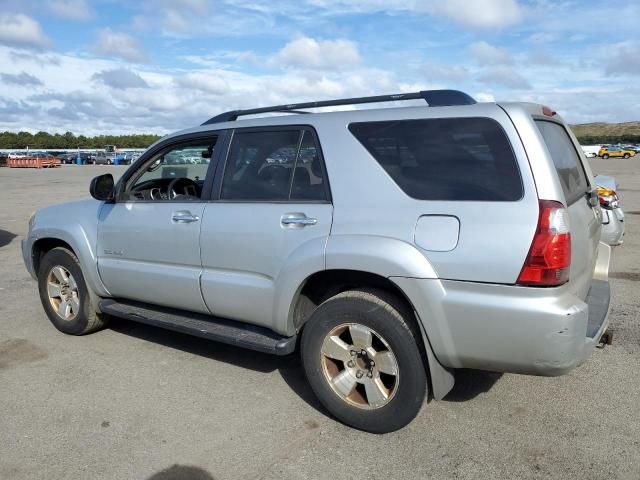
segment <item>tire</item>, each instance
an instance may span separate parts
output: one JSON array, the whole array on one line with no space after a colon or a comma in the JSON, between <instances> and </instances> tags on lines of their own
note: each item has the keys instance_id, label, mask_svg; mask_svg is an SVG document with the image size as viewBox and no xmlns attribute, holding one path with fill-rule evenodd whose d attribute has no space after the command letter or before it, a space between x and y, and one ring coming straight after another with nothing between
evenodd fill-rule
<instances>
[{"instance_id":1,"label":"tire","mask_svg":"<svg viewBox=\"0 0 640 480\"><path fill-rule=\"evenodd\" d=\"M111 165L112 163L112 161L111 160L107 160L106 163L107 165Z\"/></svg>"},{"instance_id":2,"label":"tire","mask_svg":"<svg viewBox=\"0 0 640 480\"><path fill-rule=\"evenodd\" d=\"M624 159L627 159L631 156L627 153L625 153L623 156Z\"/></svg>"},{"instance_id":3,"label":"tire","mask_svg":"<svg viewBox=\"0 0 640 480\"><path fill-rule=\"evenodd\" d=\"M602 158L604 159L608 159L609 157L609 155L607 154L603 154Z\"/></svg>"},{"instance_id":4,"label":"tire","mask_svg":"<svg viewBox=\"0 0 640 480\"><path fill-rule=\"evenodd\" d=\"M61 332L72 335L82 335L93 332L106 326L108 320L104 315L98 314L92 304L79 261L72 251L62 247L56 247L45 254L41 262L38 274L38 283L40 298L45 311L52 324Z\"/></svg>"},{"instance_id":5,"label":"tire","mask_svg":"<svg viewBox=\"0 0 640 480\"><path fill-rule=\"evenodd\" d=\"M313 313L303 329L301 343L301 356L306 375L312 389L325 408L340 421L355 428L372 433L387 433L400 429L412 421L420 410L428 390L425 366L420 348L421 337L412 321L413 313L393 296L384 291L370 290L350 290L331 297L320 305Z\"/></svg>"}]
</instances>

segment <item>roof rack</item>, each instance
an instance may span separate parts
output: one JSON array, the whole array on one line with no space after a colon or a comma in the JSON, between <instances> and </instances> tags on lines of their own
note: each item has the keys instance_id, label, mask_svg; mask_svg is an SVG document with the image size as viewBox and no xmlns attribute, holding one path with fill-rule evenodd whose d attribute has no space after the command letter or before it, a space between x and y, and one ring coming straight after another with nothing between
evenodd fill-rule
<instances>
[{"instance_id":1,"label":"roof rack","mask_svg":"<svg viewBox=\"0 0 640 480\"><path fill-rule=\"evenodd\" d=\"M294 113L300 114L309 113L302 109L347 105L352 105L385 102L422 99L426 101L428 105L433 107L440 106L448 106L471 105L477 103L474 99L466 93L456 90L428 90L417 92L342 99L291 104L242 110L238 110L228 111L213 117L206 121L202 125L212 124L237 120L241 116L251 115L271 112Z\"/></svg>"}]
</instances>

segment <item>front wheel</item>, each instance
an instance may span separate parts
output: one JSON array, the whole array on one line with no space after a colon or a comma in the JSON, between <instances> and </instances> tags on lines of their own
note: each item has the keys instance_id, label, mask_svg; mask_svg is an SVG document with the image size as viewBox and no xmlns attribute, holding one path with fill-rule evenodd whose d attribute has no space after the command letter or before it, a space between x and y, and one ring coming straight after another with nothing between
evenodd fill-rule
<instances>
[{"instance_id":1,"label":"front wheel","mask_svg":"<svg viewBox=\"0 0 640 480\"><path fill-rule=\"evenodd\" d=\"M609 157L609 155L607 154L603 154L602 158L604 159L608 159Z\"/></svg>"},{"instance_id":2,"label":"front wheel","mask_svg":"<svg viewBox=\"0 0 640 480\"><path fill-rule=\"evenodd\" d=\"M64 247L57 247L46 253L42 259L38 275L38 282L40 298L45 311L50 320L57 329L64 333L74 335L83 335L102 328L106 325L106 317L96 312L92 304L79 262L74 253Z\"/></svg>"},{"instance_id":3,"label":"front wheel","mask_svg":"<svg viewBox=\"0 0 640 480\"><path fill-rule=\"evenodd\" d=\"M630 154L626 153L623 155L623 158L628 159L630 156Z\"/></svg>"},{"instance_id":4,"label":"front wheel","mask_svg":"<svg viewBox=\"0 0 640 480\"><path fill-rule=\"evenodd\" d=\"M328 411L345 424L371 433L385 433L397 430L405 426L418 414L427 392L427 381L425 368L419 346L420 335L411 321L412 312L394 297L382 291L365 291L351 290L339 294L322 303L312 314L302 333L301 352L305 373L315 394Z\"/></svg>"}]
</instances>

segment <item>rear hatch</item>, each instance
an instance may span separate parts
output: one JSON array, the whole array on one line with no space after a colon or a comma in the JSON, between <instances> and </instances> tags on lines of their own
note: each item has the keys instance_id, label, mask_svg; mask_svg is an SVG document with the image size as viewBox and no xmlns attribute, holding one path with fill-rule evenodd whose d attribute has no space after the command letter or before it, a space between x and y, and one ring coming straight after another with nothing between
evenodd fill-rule
<instances>
[{"instance_id":1,"label":"rear hatch","mask_svg":"<svg viewBox=\"0 0 640 480\"><path fill-rule=\"evenodd\" d=\"M564 124L547 118L534 117L535 123L540 132L555 167L564 195L569 217L571 237L571 261L569 283L570 289L581 299L586 298L592 279L596 261L601 227L601 215L597 201L593 207L590 200L593 187L589 179L590 169L586 162L586 157L582 154L579 146Z\"/></svg>"}]
</instances>

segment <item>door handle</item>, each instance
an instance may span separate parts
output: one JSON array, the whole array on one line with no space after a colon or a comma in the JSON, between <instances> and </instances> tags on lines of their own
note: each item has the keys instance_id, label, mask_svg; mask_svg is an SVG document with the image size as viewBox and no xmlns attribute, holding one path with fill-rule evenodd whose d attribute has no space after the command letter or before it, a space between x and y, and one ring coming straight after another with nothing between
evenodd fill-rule
<instances>
[{"instance_id":1,"label":"door handle","mask_svg":"<svg viewBox=\"0 0 640 480\"><path fill-rule=\"evenodd\" d=\"M303 213L290 213L282 216L281 219L281 223L284 227L297 228L302 228L308 226L317 225L317 219L308 217Z\"/></svg>"},{"instance_id":2,"label":"door handle","mask_svg":"<svg viewBox=\"0 0 640 480\"><path fill-rule=\"evenodd\" d=\"M194 222L199 221L199 217L190 213L192 212L186 211L178 211L173 213L172 217L172 221L176 223L190 223Z\"/></svg>"}]
</instances>

